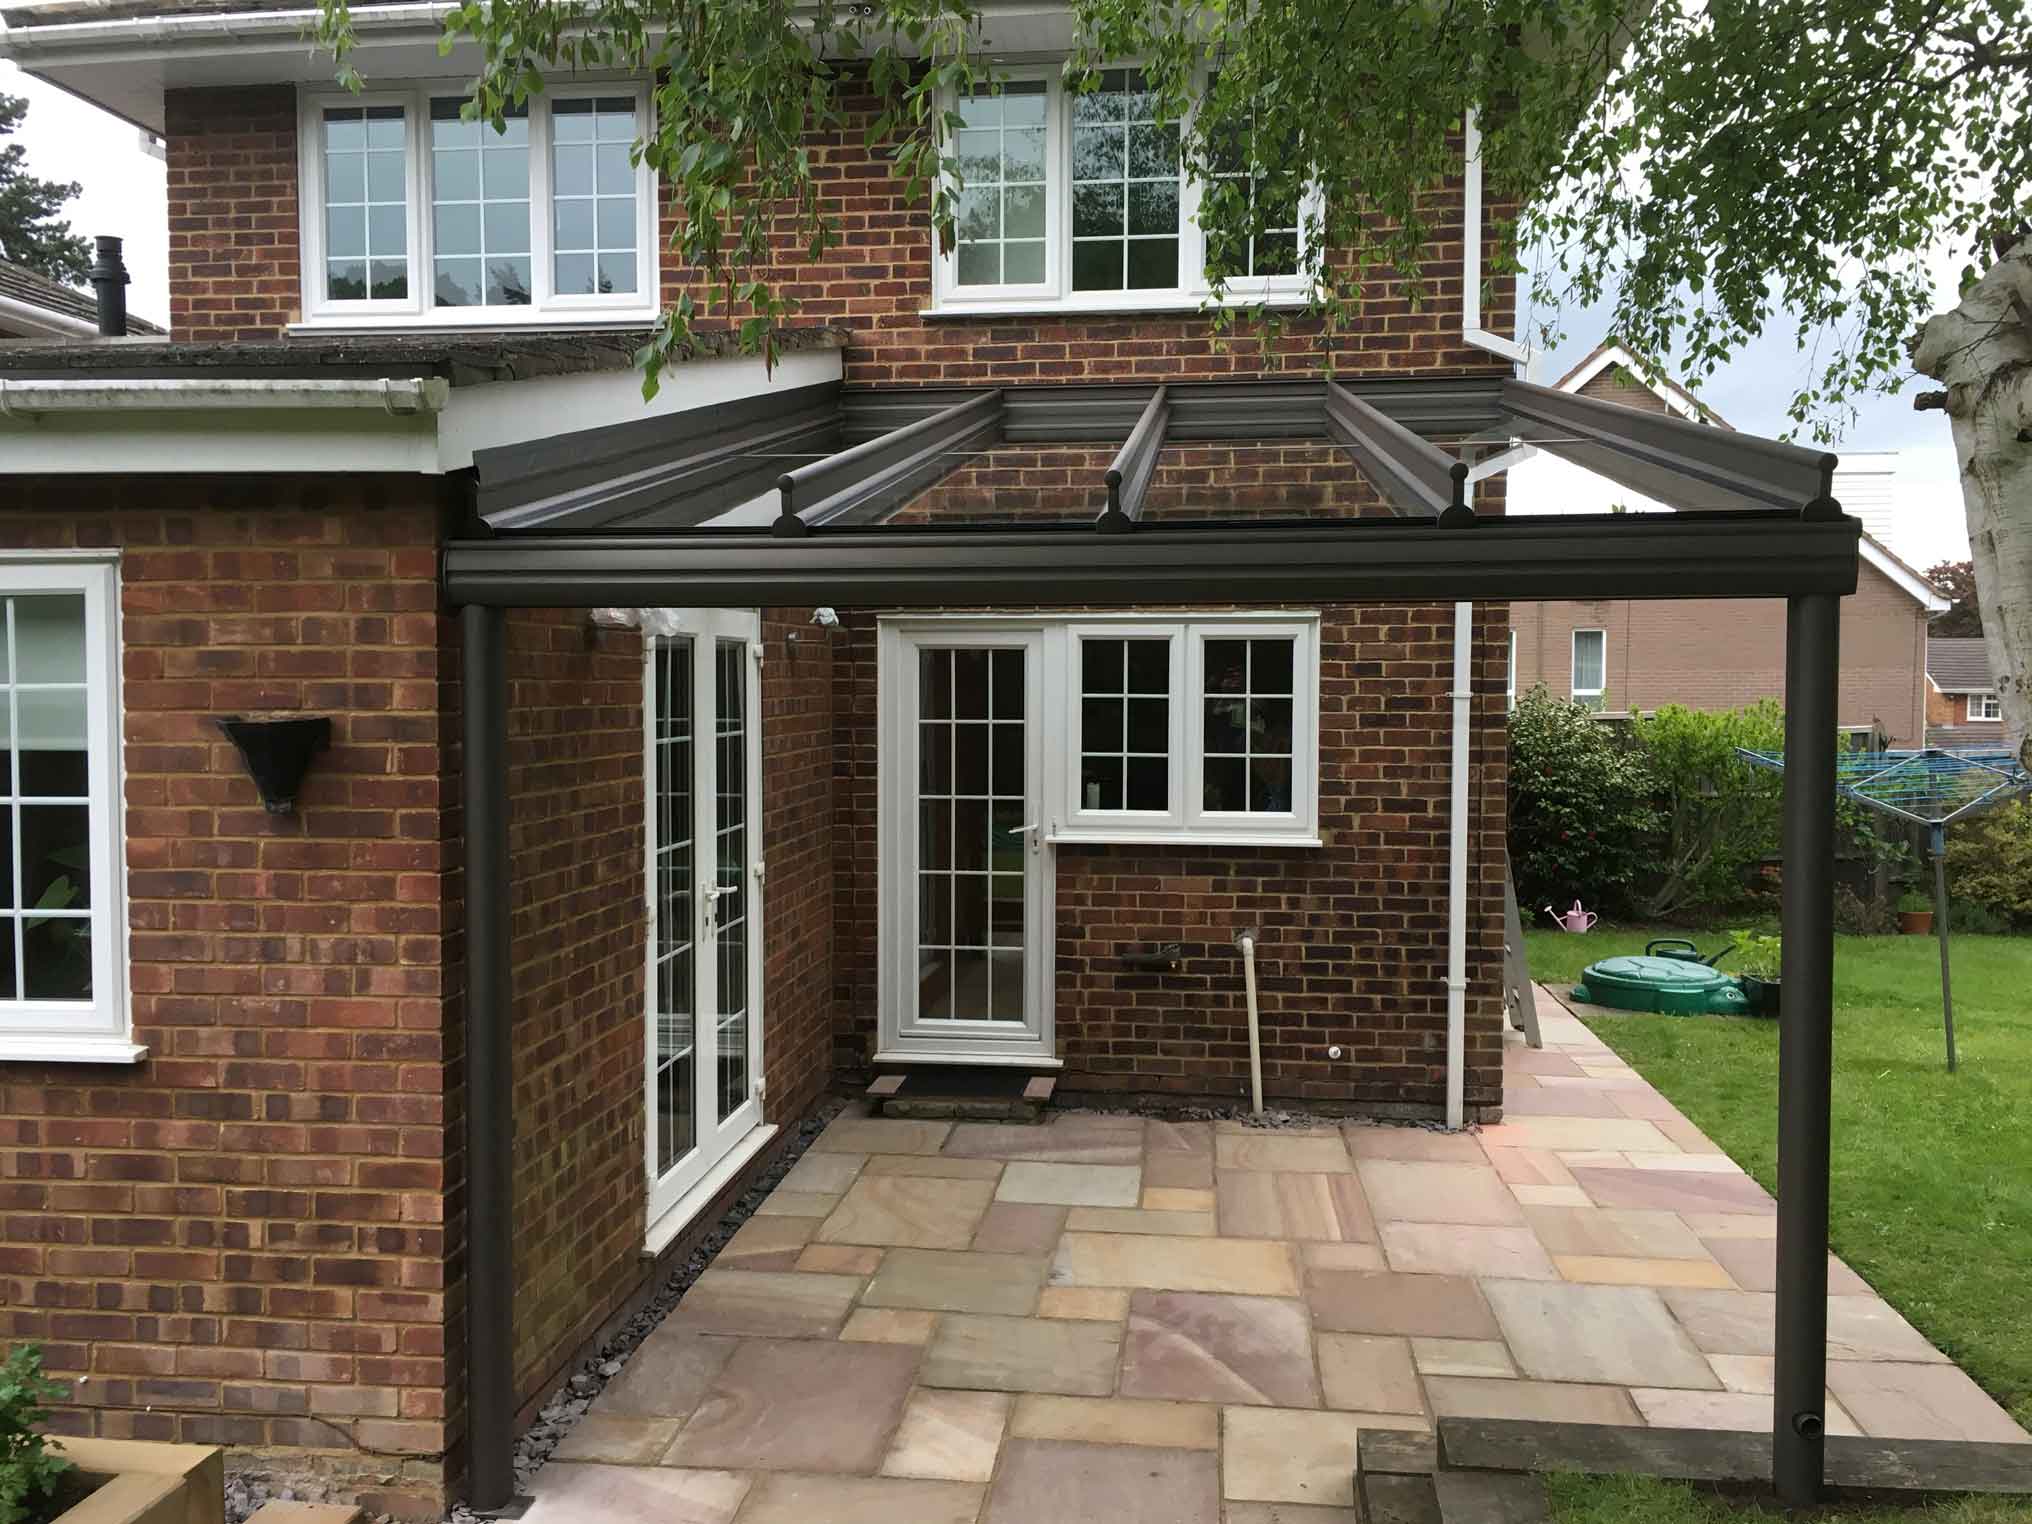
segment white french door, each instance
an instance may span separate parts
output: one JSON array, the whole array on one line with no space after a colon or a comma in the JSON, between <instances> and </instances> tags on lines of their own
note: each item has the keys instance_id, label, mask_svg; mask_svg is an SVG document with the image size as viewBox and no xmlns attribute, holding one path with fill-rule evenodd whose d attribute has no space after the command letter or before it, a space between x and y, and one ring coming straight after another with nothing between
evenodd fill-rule
<instances>
[{"instance_id":1,"label":"white french door","mask_svg":"<svg viewBox=\"0 0 2032 1524\"><path fill-rule=\"evenodd\" d=\"M883 626L878 675L883 728L880 749L881 1059L1019 1060L1050 1056L1049 917L1051 853L1043 810L1041 714L1044 635L1037 625L957 626Z\"/></svg>"},{"instance_id":2,"label":"white french door","mask_svg":"<svg viewBox=\"0 0 2032 1524\"><path fill-rule=\"evenodd\" d=\"M645 638L644 696L648 922L646 1132L649 1222L655 1222L761 1121L757 1094L762 1052L760 915L762 893L760 847L759 615L751 611L689 610L677 615L679 633Z\"/></svg>"}]
</instances>

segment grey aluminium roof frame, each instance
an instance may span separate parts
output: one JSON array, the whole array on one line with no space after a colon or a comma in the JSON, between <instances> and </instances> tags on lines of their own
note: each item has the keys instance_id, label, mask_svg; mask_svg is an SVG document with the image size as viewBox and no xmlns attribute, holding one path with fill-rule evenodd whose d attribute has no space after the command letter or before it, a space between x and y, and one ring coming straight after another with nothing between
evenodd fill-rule
<instances>
[{"instance_id":1,"label":"grey aluminium roof frame","mask_svg":"<svg viewBox=\"0 0 2032 1524\"><path fill-rule=\"evenodd\" d=\"M472 1503L486 1511L513 1496L513 1193L509 1020L514 1005L509 833L506 612L511 607L873 605L891 608L1206 601L1421 602L1599 597L1753 596L1786 598L1786 753L1796 764L1784 791L1777 1246L1772 1471L1779 1496L1794 1506L1816 1500L1823 1486L1832 1043L1834 780L1841 596L1856 590L1860 530L1828 492L1834 457L1493 378L1280 382L797 393L792 424L761 410L632 427L629 481L568 481L614 447L578 434L514 460L476 454L481 533L446 545L443 585L461 620L466 953L468 1223L467 1401ZM1152 461L1166 439L1321 438L1330 427L1403 517L1150 523L1139 512ZM955 528L885 522L888 513L986 440L1114 442L1109 512L1089 524ZM1571 517L1477 516L1464 501L1464 468L1426 435L1478 440L1507 435L1577 459L1688 512ZM779 474L777 521L710 527L729 496L751 488L788 427L808 464ZM751 438L774 438L768 449L732 449Z\"/></svg>"}]
</instances>

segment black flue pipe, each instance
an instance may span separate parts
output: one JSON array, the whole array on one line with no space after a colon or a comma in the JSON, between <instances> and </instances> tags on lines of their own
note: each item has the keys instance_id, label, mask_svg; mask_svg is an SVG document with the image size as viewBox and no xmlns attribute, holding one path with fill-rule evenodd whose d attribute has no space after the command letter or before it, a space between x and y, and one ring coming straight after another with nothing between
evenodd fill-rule
<instances>
[{"instance_id":1,"label":"black flue pipe","mask_svg":"<svg viewBox=\"0 0 2032 1524\"><path fill-rule=\"evenodd\" d=\"M1791 597L1787 604L1783 818L1782 953L1779 1073L1773 1484L1779 1498L1790 1507L1820 1502L1824 1476L1833 973L1832 867L1834 846L1840 600L1834 594L1816 593Z\"/></svg>"},{"instance_id":2,"label":"black flue pipe","mask_svg":"<svg viewBox=\"0 0 2032 1524\"><path fill-rule=\"evenodd\" d=\"M124 337L127 333L126 288L130 279L122 257L122 238L100 234L95 241L96 259L87 272L94 290L96 301L97 332L102 337Z\"/></svg>"},{"instance_id":3,"label":"black flue pipe","mask_svg":"<svg viewBox=\"0 0 2032 1524\"><path fill-rule=\"evenodd\" d=\"M476 1511L502 1510L513 1500L514 1395L511 1050L512 975L509 955L506 616L502 609L467 604L460 610L466 988L465 992L466 1384L469 1501Z\"/></svg>"}]
</instances>

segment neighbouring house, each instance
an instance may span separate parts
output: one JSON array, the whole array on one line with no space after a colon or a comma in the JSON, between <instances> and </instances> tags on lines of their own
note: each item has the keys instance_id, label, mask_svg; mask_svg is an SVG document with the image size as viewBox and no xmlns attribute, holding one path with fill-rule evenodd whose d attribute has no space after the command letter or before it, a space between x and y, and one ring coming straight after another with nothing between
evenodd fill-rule
<instances>
[{"instance_id":1,"label":"neighbouring house","mask_svg":"<svg viewBox=\"0 0 2032 1524\"><path fill-rule=\"evenodd\" d=\"M80 292L16 263L0 259L0 338L89 338L98 332L96 303L92 293ZM163 335L164 328L130 314L125 317L125 332L132 336Z\"/></svg>"},{"instance_id":2,"label":"neighbouring house","mask_svg":"<svg viewBox=\"0 0 2032 1524\"><path fill-rule=\"evenodd\" d=\"M1271 353L1218 334L1203 302L1192 187L1163 159L1128 70L1103 76L1091 127L1121 151L1075 222L1062 14L1036 17L1038 57L1003 94L955 102L996 167L1001 216L935 256L928 216L856 125L813 145L846 194L847 240L800 276L805 305L772 370L724 336L702 339L645 406L630 355L679 284L655 177L628 154L649 109L641 81L559 79L499 136L458 119L470 57L440 57L434 7L356 9L363 95L334 89L295 12L194 0L93 9L10 4L0 53L166 137L170 207L169 337L0 346L0 626L13 730L9 899L0 909L0 1248L7 1338L39 1340L74 1394L53 1420L64 1431L226 1443L242 1469L306 1472L384 1512L435 1516L478 1470L499 1482L507 1434L691 1246L827 1092L897 1072L1055 1076L1059 1097L1234 1103L1251 1083L1244 940L1257 960L1263 1090L1272 1102L1436 1120L1500 1115L1507 589L1588 587L1589 525L1506 526L1502 452L1459 461L1512 434L1564 449L1574 407L1600 448L1634 452L1632 412L1521 385L1518 347L1481 320L1497 221L1470 156L1425 268L1425 304L1387 285L1330 337L1300 318ZM1703 431L1660 470L1683 486L1710 455L1746 484L1729 537L1748 589L1819 610L1854 585L1853 525L1811 513L1817 457ZM1714 582L1695 534L1643 523L1617 575ZM1297 301L1287 246L1264 240L1257 293Z\"/></svg>"},{"instance_id":3,"label":"neighbouring house","mask_svg":"<svg viewBox=\"0 0 2032 1524\"><path fill-rule=\"evenodd\" d=\"M1720 710L1783 697L1783 610L1767 602L1745 599L1603 599L1519 604L1512 608L1508 689L1512 698L1538 684L1613 716L1654 710L1668 704ZM1921 745L1928 729L1927 620L1950 606L1942 594L1866 529L1858 591L1842 605L1839 722L1844 729L1895 746ZM1731 426L1669 378L1654 375L1619 345L1602 343L1555 384L1558 390L1728 430ZM1508 511L1518 515L1572 511L1603 496L1606 484L1580 463L1541 457L1511 466ZM1853 478L1866 505L1881 518L1884 470L1880 457L1868 457ZM1621 512L1665 511L1664 505L1635 492L1608 493ZM1833 495L1848 509L1847 470L1836 471Z\"/></svg>"},{"instance_id":4,"label":"neighbouring house","mask_svg":"<svg viewBox=\"0 0 2032 1524\"><path fill-rule=\"evenodd\" d=\"M2005 739L2002 710L1984 639L1980 637L1932 637L1927 645L1926 743L1934 746L1957 747L2001 745Z\"/></svg>"}]
</instances>

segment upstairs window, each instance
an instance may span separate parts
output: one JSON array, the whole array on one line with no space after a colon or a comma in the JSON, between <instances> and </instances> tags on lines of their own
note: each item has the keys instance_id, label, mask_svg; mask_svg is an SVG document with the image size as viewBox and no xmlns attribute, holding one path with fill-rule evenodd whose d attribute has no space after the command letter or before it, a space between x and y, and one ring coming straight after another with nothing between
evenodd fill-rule
<instances>
[{"instance_id":1,"label":"upstairs window","mask_svg":"<svg viewBox=\"0 0 2032 1524\"><path fill-rule=\"evenodd\" d=\"M1594 710L1601 710L1605 704L1606 634L1604 629L1576 629L1572 637L1571 695L1574 701Z\"/></svg>"},{"instance_id":2,"label":"upstairs window","mask_svg":"<svg viewBox=\"0 0 2032 1524\"><path fill-rule=\"evenodd\" d=\"M961 122L953 147L960 170L953 245L934 260L934 311L1151 310L1196 306L1206 295L1207 242L1198 219L1206 187L1182 172L1179 123L1163 118L1141 72L1129 67L1099 71L1087 90L1069 89L1056 66L1028 67L951 104ZM1301 198L1262 143L1237 143L1214 179L1239 184L1251 211L1252 230L1228 256L1229 288L1239 298L1303 296Z\"/></svg>"},{"instance_id":3,"label":"upstairs window","mask_svg":"<svg viewBox=\"0 0 2032 1524\"><path fill-rule=\"evenodd\" d=\"M648 119L647 96L634 86L608 86L597 92L539 97L506 113L501 127L463 119L464 96L450 89L423 87L356 98L309 100L304 115L305 313L312 324L420 324L461 326L570 321L644 322L657 312L653 176L632 155Z\"/></svg>"}]
</instances>

